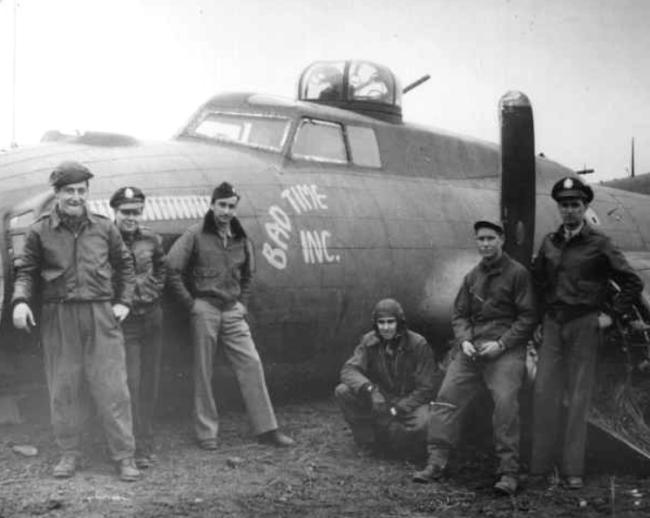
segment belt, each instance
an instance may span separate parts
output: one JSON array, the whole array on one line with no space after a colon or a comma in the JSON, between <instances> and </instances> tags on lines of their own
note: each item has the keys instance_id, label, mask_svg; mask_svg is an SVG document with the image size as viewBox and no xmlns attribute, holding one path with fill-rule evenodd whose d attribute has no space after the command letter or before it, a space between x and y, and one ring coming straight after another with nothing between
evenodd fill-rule
<instances>
[{"instance_id":1,"label":"belt","mask_svg":"<svg viewBox=\"0 0 650 518\"><path fill-rule=\"evenodd\" d=\"M209 303L216 308L221 311L232 309L236 305L237 301L225 301L217 297L207 296L200 296L196 297L204 300Z\"/></svg>"},{"instance_id":2,"label":"belt","mask_svg":"<svg viewBox=\"0 0 650 518\"><path fill-rule=\"evenodd\" d=\"M161 305L158 300L154 302L138 304L133 304L131 310L131 314L141 316L153 311Z\"/></svg>"},{"instance_id":3,"label":"belt","mask_svg":"<svg viewBox=\"0 0 650 518\"><path fill-rule=\"evenodd\" d=\"M547 310L546 313L550 318L558 323L563 324L584 316L590 313L597 312L597 308L582 306L563 306L559 307L552 307Z\"/></svg>"}]
</instances>

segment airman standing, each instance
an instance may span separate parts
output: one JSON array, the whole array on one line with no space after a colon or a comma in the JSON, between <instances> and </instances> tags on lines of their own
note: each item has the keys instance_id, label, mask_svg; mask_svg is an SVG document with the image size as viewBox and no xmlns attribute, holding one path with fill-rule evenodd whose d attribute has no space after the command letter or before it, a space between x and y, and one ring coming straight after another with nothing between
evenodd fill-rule
<instances>
[{"instance_id":1,"label":"airman standing","mask_svg":"<svg viewBox=\"0 0 650 518\"><path fill-rule=\"evenodd\" d=\"M208 210L203 221L187 229L173 245L167 256L169 288L190 313L194 358L194 427L199 446L206 450L217 450L218 414L212 388L213 365L218 342L222 344L236 375L253 430L259 442L284 447L294 445L294 440L280 432L267 389L262 363L245 319L251 288L253 255L251 246L243 227L235 215L240 196L230 183L224 182L214 189Z\"/></svg>"},{"instance_id":2,"label":"airman standing","mask_svg":"<svg viewBox=\"0 0 650 518\"><path fill-rule=\"evenodd\" d=\"M134 432L136 443L135 457L136 465L141 469L149 467L154 459L153 417L158 395L162 346L162 311L160 300L165 283L166 269L164 253L161 237L141 224L145 203L145 194L138 187L122 187L113 194L110 200L110 205L114 211L116 224L126 245L134 259L135 271L135 288L131 311L122 324L125 342L128 385L131 397Z\"/></svg>"},{"instance_id":3,"label":"airman standing","mask_svg":"<svg viewBox=\"0 0 650 518\"><path fill-rule=\"evenodd\" d=\"M120 324L128 315L134 288L133 261L117 229L109 219L89 212L86 206L91 171L79 162L62 162L51 173L50 182L54 189L56 203L52 211L38 219L30 228L18 265L12 300L14 326L27 331L36 324L30 304L34 303L39 285L42 307L40 327L50 399L51 418L55 437L62 454L61 459L54 469L54 476L58 478L72 477L77 467L80 450L80 435L83 418L82 401L84 383L88 386L102 422L112 459L117 463L121 480L130 481L138 479L140 474L134 463L131 405L127 383L123 337Z\"/></svg>"},{"instance_id":4,"label":"airman standing","mask_svg":"<svg viewBox=\"0 0 650 518\"><path fill-rule=\"evenodd\" d=\"M593 189L578 178L567 177L561 179L553 186L551 196L557 203L563 225L545 237L533 264L533 275L543 311L543 341L539 353L539 362L534 389L532 454L530 471L532 476L549 476L558 462L561 475L565 477L565 485L572 490L583 487L586 422L595 376L596 360L603 329L612 320L602 312L606 300L610 278L621 288L615 303L620 314L629 315L632 304L643 289L643 284L620 251L607 237L586 222L585 213L594 196ZM560 429L560 415L565 390L568 403L565 427ZM558 436L562 446L560 456L556 450Z\"/></svg>"}]
</instances>

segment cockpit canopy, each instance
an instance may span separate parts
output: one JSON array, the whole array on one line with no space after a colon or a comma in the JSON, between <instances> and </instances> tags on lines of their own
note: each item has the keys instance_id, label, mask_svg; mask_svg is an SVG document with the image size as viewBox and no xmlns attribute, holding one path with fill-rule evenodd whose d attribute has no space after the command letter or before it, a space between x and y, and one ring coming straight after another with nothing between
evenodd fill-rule
<instances>
[{"instance_id":1,"label":"cockpit canopy","mask_svg":"<svg viewBox=\"0 0 650 518\"><path fill-rule=\"evenodd\" d=\"M366 61L323 61L314 63L304 70L300 78L298 89L298 99L304 101L315 102L339 107L391 122L401 122L402 89L397 79L389 69L381 65Z\"/></svg>"}]
</instances>

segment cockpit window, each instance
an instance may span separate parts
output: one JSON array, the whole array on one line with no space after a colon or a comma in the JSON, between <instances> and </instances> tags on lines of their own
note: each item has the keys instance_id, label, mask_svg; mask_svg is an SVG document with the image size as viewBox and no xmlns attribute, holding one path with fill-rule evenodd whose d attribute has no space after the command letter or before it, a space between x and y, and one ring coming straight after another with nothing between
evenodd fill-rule
<instances>
[{"instance_id":1,"label":"cockpit window","mask_svg":"<svg viewBox=\"0 0 650 518\"><path fill-rule=\"evenodd\" d=\"M344 164L351 163L360 167L381 168L381 162L379 148L374 129L362 126L346 125L345 130L341 124L332 122L305 118L301 122L296 133L291 152L292 158ZM346 150L345 139L347 139L347 148L349 152L349 158Z\"/></svg>"},{"instance_id":2,"label":"cockpit window","mask_svg":"<svg viewBox=\"0 0 650 518\"><path fill-rule=\"evenodd\" d=\"M347 157L344 140L342 127L340 124L310 119L303 119L296 133L292 149L292 157L310 160L340 163L347 163Z\"/></svg>"},{"instance_id":3,"label":"cockpit window","mask_svg":"<svg viewBox=\"0 0 650 518\"><path fill-rule=\"evenodd\" d=\"M349 73L348 96L350 100L368 101L401 106L401 88L390 71L384 67L367 62L351 62Z\"/></svg>"},{"instance_id":4,"label":"cockpit window","mask_svg":"<svg viewBox=\"0 0 650 518\"><path fill-rule=\"evenodd\" d=\"M346 129L352 162L357 166L377 168L381 167L381 163L379 149L375 134L373 129L368 127L354 126L347 126Z\"/></svg>"},{"instance_id":5,"label":"cockpit window","mask_svg":"<svg viewBox=\"0 0 650 518\"><path fill-rule=\"evenodd\" d=\"M290 123L288 119L279 117L248 114L222 113L205 113L195 126L192 132L197 135L220 141L232 142L252 147L278 151L282 150L288 131Z\"/></svg>"}]
</instances>

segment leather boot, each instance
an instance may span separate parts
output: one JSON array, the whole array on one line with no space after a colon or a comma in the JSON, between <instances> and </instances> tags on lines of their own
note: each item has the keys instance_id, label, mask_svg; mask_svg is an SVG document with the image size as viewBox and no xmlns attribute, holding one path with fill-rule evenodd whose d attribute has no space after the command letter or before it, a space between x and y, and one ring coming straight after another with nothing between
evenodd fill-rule
<instances>
[{"instance_id":1,"label":"leather boot","mask_svg":"<svg viewBox=\"0 0 650 518\"><path fill-rule=\"evenodd\" d=\"M429 483L439 480L444 476L447 462L448 452L439 448L440 447L428 445L427 448L428 456L427 463L424 469L416 472L413 475L413 481L420 483Z\"/></svg>"},{"instance_id":2,"label":"leather boot","mask_svg":"<svg viewBox=\"0 0 650 518\"><path fill-rule=\"evenodd\" d=\"M77 466L77 459L75 455L69 454L63 454L60 460L54 468L53 473L54 478L69 478L73 476L76 470Z\"/></svg>"},{"instance_id":3,"label":"leather boot","mask_svg":"<svg viewBox=\"0 0 650 518\"><path fill-rule=\"evenodd\" d=\"M134 458L130 457L130 458L121 459L118 463L119 476L121 480L129 482L136 481L140 478L140 472L136 466Z\"/></svg>"},{"instance_id":4,"label":"leather boot","mask_svg":"<svg viewBox=\"0 0 650 518\"><path fill-rule=\"evenodd\" d=\"M149 443L145 443L136 447L135 456L134 456L136 467L141 470L150 468L154 465L157 459L153 451L153 446Z\"/></svg>"},{"instance_id":5,"label":"leather boot","mask_svg":"<svg viewBox=\"0 0 650 518\"><path fill-rule=\"evenodd\" d=\"M579 476L567 476L564 484L566 488L574 490L578 489L582 489L584 486L584 482L583 477Z\"/></svg>"},{"instance_id":6,"label":"leather boot","mask_svg":"<svg viewBox=\"0 0 650 518\"><path fill-rule=\"evenodd\" d=\"M515 494L517 490L518 486L518 480L515 474L506 473L501 475L500 479L493 485L494 489L497 493L506 495L511 496Z\"/></svg>"},{"instance_id":7,"label":"leather boot","mask_svg":"<svg viewBox=\"0 0 650 518\"><path fill-rule=\"evenodd\" d=\"M275 429L259 435L257 437L258 442L262 444L272 445L278 447L290 447L295 445L295 441L291 438L279 431L280 430Z\"/></svg>"}]
</instances>

